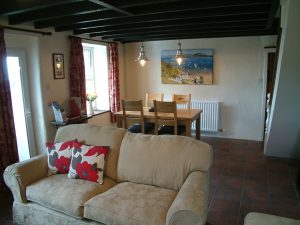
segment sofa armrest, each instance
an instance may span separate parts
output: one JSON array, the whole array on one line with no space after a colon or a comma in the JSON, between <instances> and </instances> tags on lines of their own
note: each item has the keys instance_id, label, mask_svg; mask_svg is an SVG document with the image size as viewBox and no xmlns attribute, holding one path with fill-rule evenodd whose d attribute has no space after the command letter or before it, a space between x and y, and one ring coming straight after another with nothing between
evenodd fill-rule
<instances>
[{"instance_id":1,"label":"sofa armrest","mask_svg":"<svg viewBox=\"0 0 300 225\"><path fill-rule=\"evenodd\" d=\"M167 216L166 225L204 225L206 221L207 215L208 203L208 199L209 173L199 171L195 171L189 175L179 191L174 201L168 211Z\"/></svg>"},{"instance_id":2,"label":"sofa armrest","mask_svg":"<svg viewBox=\"0 0 300 225\"><path fill-rule=\"evenodd\" d=\"M13 195L15 201L26 203L27 202L26 195L26 187L36 181L42 178L47 176L48 172L47 155L43 154L32 158L28 160L16 163L9 166L5 169L4 174L4 180L6 184L10 189Z\"/></svg>"}]
</instances>

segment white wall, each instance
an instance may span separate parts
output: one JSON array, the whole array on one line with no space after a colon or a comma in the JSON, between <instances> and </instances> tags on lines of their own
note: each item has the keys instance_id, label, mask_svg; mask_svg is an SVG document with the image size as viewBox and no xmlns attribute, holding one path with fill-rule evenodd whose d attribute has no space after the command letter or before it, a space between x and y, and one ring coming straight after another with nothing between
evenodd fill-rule
<instances>
[{"instance_id":1,"label":"white wall","mask_svg":"<svg viewBox=\"0 0 300 225\"><path fill-rule=\"evenodd\" d=\"M151 61L144 67L140 67L138 63L134 61L138 57L140 43L130 43L125 45L125 49L126 99L145 99L145 92L161 92L165 93L165 99L171 99L171 93L192 94L192 99L207 100L217 100L222 102L221 121L220 129L225 129L225 132L214 135L231 138L255 140L262 140L262 130L263 122L261 116L264 110L262 97L263 83L263 58L265 46L275 45L276 38L273 36L266 37L248 37L226 38L199 39L181 40L183 49L191 49L212 48L214 53L213 85L179 85L161 84L161 78L160 55L160 50L177 50L177 41L164 41L146 42L144 43L146 55Z\"/></svg>"},{"instance_id":2,"label":"white wall","mask_svg":"<svg viewBox=\"0 0 300 225\"><path fill-rule=\"evenodd\" d=\"M282 1L284 4L282 8L282 16L283 24L277 71L275 83L273 104L271 109L270 120L270 124L266 138L265 147L265 153L268 155L284 157L296 157L300 158L300 103L299 105L300 93L300 46L299 42L300 38L300 28L299 24L300 18L300 1L296 0L290 0L286 1Z\"/></svg>"},{"instance_id":3,"label":"white wall","mask_svg":"<svg viewBox=\"0 0 300 225\"><path fill-rule=\"evenodd\" d=\"M38 34L34 34L26 32L12 31L5 28L5 38L6 46L12 48L21 48L25 49L27 56L29 80L29 85L31 98L31 102L33 106L33 121L35 132L36 150L36 154L42 154L45 150L44 146L46 141L53 141L57 130L55 126L49 123L54 119L53 110L48 106L52 101L56 101L63 105L68 113L69 89L69 40L68 36L72 33L65 32L57 33L50 29L45 29L45 31L52 31L52 36L43 36ZM65 72L65 79L59 79L55 80L53 77L52 54L55 53L60 53L64 54ZM123 59L123 47L120 43L119 47L120 61L120 83L121 97L123 98L125 90L124 85L124 79L123 70L124 66ZM109 125L109 113L105 113L92 120L91 123L97 125ZM25 25L21 26L16 26L22 28L33 29L33 27L29 25ZM7 21L3 20L0 20L1 24L7 25Z\"/></svg>"},{"instance_id":4,"label":"white wall","mask_svg":"<svg viewBox=\"0 0 300 225\"><path fill-rule=\"evenodd\" d=\"M43 102L41 96L41 86L39 60L39 41L38 37L34 36L30 36L21 34L17 34L13 32L5 32L5 43L7 49L20 49L25 50L26 56L28 79L29 92L31 105L31 110L33 125L33 132L36 138L35 143L35 148L36 152L31 151L31 155L36 155L46 139L47 134L44 128L45 126L45 120L43 108Z\"/></svg>"}]
</instances>

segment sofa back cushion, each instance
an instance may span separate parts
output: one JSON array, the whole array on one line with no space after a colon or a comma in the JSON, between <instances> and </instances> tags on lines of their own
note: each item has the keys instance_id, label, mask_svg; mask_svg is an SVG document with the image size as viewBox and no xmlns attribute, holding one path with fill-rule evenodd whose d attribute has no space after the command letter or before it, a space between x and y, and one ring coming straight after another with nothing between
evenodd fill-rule
<instances>
[{"instance_id":1,"label":"sofa back cushion","mask_svg":"<svg viewBox=\"0 0 300 225\"><path fill-rule=\"evenodd\" d=\"M194 171L200 171L207 172L210 167L212 159L212 152L210 146L206 143L187 137L182 136L164 135L158 136L127 133L122 141L118 165L118 181L122 182L126 181L138 183L154 185L178 191L189 174Z\"/></svg>"},{"instance_id":2,"label":"sofa back cushion","mask_svg":"<svg viewBox=\"0 0 300 225\"><path fill-rule=\"evenodd\" d=\"M59 128L55 138L55 142L60 142L73 139L77 139L77 141L87 145L102 146L109 146L110 148L109 154L106 163L104 171L104 175L114 180L117 180L117 167L120 148L121 143L126 130L117 128L109 127L103 127L85 124L73 124L75 125L70 125Z\"/></svg>"}]
</instances>

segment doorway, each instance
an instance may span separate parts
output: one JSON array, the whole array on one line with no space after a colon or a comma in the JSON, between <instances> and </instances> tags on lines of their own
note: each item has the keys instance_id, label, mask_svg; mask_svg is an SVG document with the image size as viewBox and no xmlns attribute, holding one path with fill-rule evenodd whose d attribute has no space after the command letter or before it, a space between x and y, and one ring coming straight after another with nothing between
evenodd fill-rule
<instances>
[{"instance_id":1,"label":"doorway","mask_svg":"<svg viewBox=\"0 0 300 225\"><path fill-rule=\"evenodd\" d=\"M26 65L26 57L25 50L19 49L7 49L7 64L11 95L13 112L17 143L19 159L19 161L23 161L30 158L30 157L35 151L35 146L32 119L30 99L28 83L28 77Z\"/></svg>"},{"instance_id":2,"label":"doorway","mask_svg":"<svg viewBox=\"0 0 300 225\"><path fill-rule=\"evenodd\" d=\"M264 64L264 81L265 85L264 85L263 110L264 108L263 117L263 130L262 135L264 141L267 132L269 120L271 106L272 104L273 91L274 87L276 72L276 48L267 48L265 49Z\"/></svg>"}]
</instances>

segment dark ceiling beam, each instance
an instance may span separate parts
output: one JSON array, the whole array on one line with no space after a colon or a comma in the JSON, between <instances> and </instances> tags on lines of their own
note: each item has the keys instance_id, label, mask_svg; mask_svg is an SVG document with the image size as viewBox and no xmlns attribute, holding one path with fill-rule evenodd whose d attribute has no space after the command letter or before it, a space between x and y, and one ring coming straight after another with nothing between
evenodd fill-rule
<instances>
[{"instance_id":1,"label":"dark ceiling beam","mask_svg":"<svg viewBox=\"0 0 300 225\"><path fill-rule=\"evenodd\" d=\"M141 7L139 6L127 8L133 13L138 14L144 14L154 12L152 13L159 12L173 12L192 9L192 8L197 9L195 8L206 10L210 9L213 10L225 8L236 7L254 6L261 7L265 5L270 5L272 0L245 0L241 1L233 0L213 1L213 0L208 1L190 0L185 0L187 1L183 1L175 3L169 3L161 4L158 6L155 4L149 5L146 7ZM122 5L118 7L123 7Z\"/></svg>"},{"instance_id":2,"label":"dark ceiling beam","mask_svg":"<svg viewBox=\"0 0 300 225\"><path fill-rule=\"evenodd\" d=\"M63 25L67 25L77 23L81 23L85 22L96 21L109 18L120 17L124 16L124 14L119 12L113 11L106 8L98 12L92 12L79 15L64 16L56 18L50 19L41 20L34 23L35 27L35 28L39 29L43 28L56 26L58 24ZM130 7L136 7L147 6L151 4L158 3L155 5L160 5L166 3L170 4L171 3L183 1L184 0L160 0L159 2L155 1L143 1L137 0L139 1L126 1L126 5L122 5L120 9L130 9Z\"/></svg>"},{"instance_id":3,"label":"dark ceiling beam","mask_svg":"<svg viewBox=\"0 0 300 225\"><path fill-rule=\"evenodd\" d=\"M254 16L254 14L268 13L268 8L266 7L256 8L258 7L247 7L238 7L222 8L222 10L210 10L194 9L185 11L171 12L166 12L144 15L140 15L128 17L118 18L114 18L100 21L83 23L73 25L69 26L63 26L57 29L60 30L64 30L86 28L111 26L116 25L121 25L145 22L150 22L161 21L185 19L200 18L220 17L242 15L250 15Z\"/></svg>"},{"instance_id":4,"label":"dark ceiling beam","mask_svg":"<svg viewBox=\"0 0 300 225\"><path fill-rule=\"evenodd\" d=\"M171 4L175 2L182 2L187 0L142 0L144 1L138 0L126 0L128 1L124 1L122 5L122 3L118 5L118 7L123 8L141 7L150 6L148 5L153 5L153 4L161 6L161 4Z\"/></svg>"},{"instance_id":5,"label":"dark ceiling beam","mask_svg":"<svg viewBox=\"0 0 300 225\"><path fill-rule=\"evenodd\" d=\"M142 36L146 34L149 35L158 35L156 34L163 35L167 35L184 33L205 32L223 31L224 32L228 30L243 31L247 31L254 30L263 29L266 27L263 25L254 25L250 26L241 26L221 27L217 27L219 28L213 27L208 27L204 28L194 27L193 28L189 27L181 27L180 29L176 27L175 29L163 29L154 31L134 32L120 34L116 34L108 35L101 36L101 39L107 39L124 38L132 36Z\"/></svg>"},{"instance_id":6,"label":"dark ceiling beam","mask_svg":"<svg viewBox=\"0 0 300 225\"><path fill-rule=\"evenodd\" d=\"M55 31L62 31L78 29L84 28L103 27L118 25L122 25L124 26L129 25L130 27L134 24L143 23L147 23L165 21L176 21L182 19L189 19L200 18L207 19L219 17L239 16L248 15L254 17L261 14L268 14L268 9L259 9L252 11L246 8L245 9L237 8L230 8L230 9L219 11L212 11L192 10L179 12L150 14L148 15L137 16L118 18L104 20L100 21L74 24L63 26L57 26Z\"/></svg>"},{"instance_id":7,"label":"dark ceiling beam","mask_svg":"<svg viewBox=\"0 0 300 225\"><path fill-rule=\"evenodd\" d=\"M94 3L94 4L102 6L110 10L118 12L128 16L132 16L135 15L127 11L117 7L109 3L110 2L112 1L105 1L101 0L103 1L97 0L87 0L90 2Z\"/></svg>"},{"instance_id":8,"label":"dark ceiling beam","mask_svg":"<svg viewBox=\"0 0 300 225\"><path fill-rule=\"evenodd\" d=\"M142 39L138 37L136 38L118 39L114 39L114 41L118 41L124 43L138 42L155 41L173 40L177 40L179 39L181 40L186 39L190 39L209 38L213 38L230 37L249 36L254 36L271 35L275 33L272 31L257 31L256 33L250 32L241 32L229 33L227 32L221 33L195 34L174 35L171 35L167 37L158 37L160 36L154 37L147 37Z\"/></svg>"},{"instance_id":9,"label":"dark ceiling beam","mask_svg":"<svg viewBox=\"0 0 300 225\"><path fill-rule=\"evenodd\" d=\"M145 23L131 24L130 26L130 30L138 28L160 28L164 29L165 27L169 27L181 25L188 25L196 23L197 26L204 24L212 25L217 24L223 24L233 22L255 21L265 22L267 19L267 14L262 14L260 15L256 15L255 18L252 17L248 15L244 15L227 17L202 18L194 19L186 19L170 21L161 21L149 23ZM76 30L74 30L74 34L83 34L99 32L105 31L109 31L127 28L128 29L126 26L122 25L115 25L117 26L112 26L96 28L91 28Z\"/></svg>"},{"instance_id":10,"label":"dark ceiling beam","mask_svg":"<svg viewBox=\"0 0 300 225\"><path fill-rule=\"evenodd\" d=\"M41 20L34 23L35 28L39 29L44 28L56 26L59 24L60 26L85 22L87 22L99 20L104 19L108 17L123 17L124 15L118 12L116 12L108 10L98 10L100 11L76 15L65 16L49 19Z\"/></svg>"},{"instance_id":11,"label":"dark ceiling beam","mask_svg":"<svg viewBox=\"0 0 300 225\"><path fill-rule=\"evenodd\" d=\"M143 40L143 39L152 38L157 38L157 37L161 38L165 38L173 36L195 35L211 34L226 33L230 34L231 33L239 33L237 32L244 33L249 33L268 32L263 28L258 29L254 28L255 29L250 29L242 30L238 29L222 30L218 30L207 32L203 32L205 31L198 30L187 32L179 32L169 33L153 34L149 33L151 34L146 33L142 35L129 35L123 38L116 38L113 40L124 39L135 39L139 38Z\"/></svg>"},{"instance_id":12,"label":"dark ceiling beam","mask_svg":"<svg viewBox=\"0 0 300 225\"><path fill-rule=\"evenodd\" d=\"M36 10L51 6L77 2L83 1L85 0L36 0L32 1L26 0L22 1L18 0L1 0L0 3L0 15L9 15L17 13L22 13L27 12L32 10Z\"/></svg>"},{"instance_id":13,"label":"dark ceiling beam","mask_svg":"<svg viewBox=\"0 0 300 225\"><path fill-rule=\"evenodd\" d=\"M94 11L101 8L101 6L97 6L99 7L97 8L94 7L96 6L89 2L85 1L79 1L81 2L77 2L70 4L58 5L49 7L44 9L36 10L28 12L21 13L9 16L8 18L9 20L9 24L13 25L26 22L43 19L50 18L58 17L64 15L69 15L80 14L86 12Z\"/></svg>"},{"instance_id":14,"label":"dark ceiling beam","mask_svg":"<svg viewBox=\"0 0 300 225\"><path fill-rule=\"evenodd\" d=\"M197 1L192 4L188 2L192 1L174 0L168 0L156 2L158 1L140 1L134 2L126 1L126 5L121 5L117 7L131 11L139 9L141 11L135 13L139 15L161 12L169 12L181 10L185 10L199 8L203 10L208 9L221 10L225 7L229 8L234 7L265 7L268 5L270 5L269 0L245 0L241 3L236 1L231 0L223 1L219 3L218 7L216 7L216 3L212 1L209 1L210 5L206 2L200 1L202 2ZM111 18L124 16L123 14L111 11L112 10L104 9L100 13L96 12L86 13L81 15L71 16L65 16L58 18L48 19L40 21L35 22L35 27L39 29L48 27L57 26L58 23L61 26L74 24L79 23L91 22L100 21ZM154 4L154 8L153 5L148 4Z\"/></svg>"},{"instance_id":15,"label":"dark ceiling beam","mask_svg":"<svg viewBox=\"0 0 300 225\"><path fill-rule=\"evenodd\" d=\"M129 29L122 29L107 31L98 32L94 33L90 33L90 37L105 36L122 35L131 34L129 33L141 34L150 32L154 33L156 32L158 33L164 31L162 32L167 32L176 30L197 29L203 29L201 30L210 29L224 29L238 27L253 27L264 26L266 20L262 20L238 22L229 22L221 24L207 25L195 22L191 24L182 25L166 26L162 28L161 27L147 28L138 28L127 30Z\"/></svg>"},{"instance_id":16,"label":"dark ceiling beam","mask_svg":"<svg viewBox=\"0 0 300 225\"><path fill-rule=\"evenodd\" d=\"M279 0L273 0L273 1L269 15L268 21L267 22L266 29L270 29L272 26L274 22L276 15L276 14L278 10L280 5L279 4Z\"/></svg>"}]
</instances>

